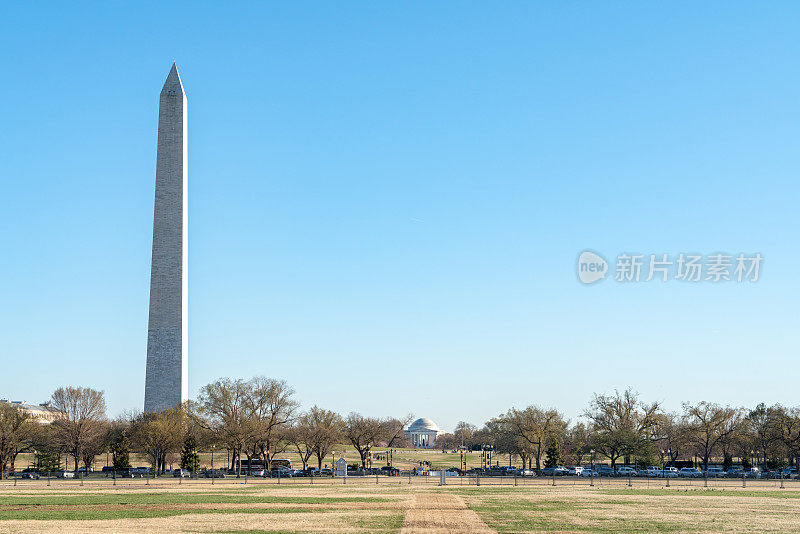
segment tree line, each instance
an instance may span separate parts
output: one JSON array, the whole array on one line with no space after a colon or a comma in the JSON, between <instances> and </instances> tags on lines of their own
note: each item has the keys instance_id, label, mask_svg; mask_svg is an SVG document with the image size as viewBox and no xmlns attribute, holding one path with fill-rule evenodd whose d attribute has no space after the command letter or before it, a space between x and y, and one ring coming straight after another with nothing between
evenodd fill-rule
<instances>
[{"instance_id":1,"label":"tree line","mask_svg":"<svg viewBox=\"0 0 800 534\"><path fill-rule=\"evenodd\" d=\"M737 460L745 467L759 465L772 469L789 465L797 467L800 459L800 408L760 404L751 409L729 407L705 401L683 404L680 412L666 412L659 402L644 403L631 389L609 395L595 394L582 415L584 420L572 424L555 408L545 409L535 406L509 411L488 421L480 428L465 422L459 422L454 432L439 437L442 448L462 447L473 450L489 446L497 453L503 453L519 459L523 466L532 469L562 465L579 465L594 461L609 461L613 469L619 462L641 466L674 464L678 461L694 461L705 470L715 461L728 468Z\"/></svg>"},{"instance_id":2,"label":"tree line","mask_svg":"<svg viewBox=\"0 0 800 534\"><path fill-rule=\"evenodd\" d=\"M48 406L58 415L51 424L40 425L25 411L10 403L0 403L0 465L3 473L13 468L18 455L25 452L35 452L36 467L42 471L61 470L61 456L67 455L76 471L80 465L90 470L99 454L110 454L114 468L130 467L130 453L144 454L156 472L164 472L170 458L180 455L180 467L194 471L199 470L199 451L222 449L229 453L230 469L241 470L242 460L249 466L251 460L259 460L268 470L276 456L288 451L296 452L305 468L313 461L322 469L324 459L343 443L352 446L359 453L362 466L366 466L372 448L379 444L395 447L406 445L403 430L412 416L378 418L351 413L345 417L333 411L314 406L301 412L293 389L284 381L258 376L249 380L224 378L202 387L198 399L164 411L127 414L112 420L107 417L103 392L84 387L62 387L53 393Z\"/></svg>"},{"instance_id":3,"label":"tree line","mask_svg":"<svg viewBox=\"0 0 800 534\"><path fill-rule=\"evenodd\" d=\"M373 447L408 447L403 430L413 416L376 418L354 413L344 416L316 405L301 411L293 389L284 381L259 376L248 380L220 379L202 388L198 399L169 410L124 415L112 420L107 417L104 393L90 388L65 387L55 390L49 404L57 415L53 423L41 425L15 404L0 403L0 465L3 473L13 468L19 453L35 452L36 467L43 471L58 471L64 454L76 470L80 465L90 470L99 454L110 454L114 468L130 467L130 453L143 453L157 473L178 457L182 469L199 470L199 451L223 449L229 452L229 469L238 469L256 459L269 469L276 456L290 451L297 454L305 468L314 462L321 469L325 458L342 445L353 447L365 468ZM760 404L752 409L727 407L705 401L694 404L684 403L680 412L666 412L658 402L644 402L631 389L611 395L594 395L579 422L571 423L559 410L532 405L522 409L513 408L478 427L461 420L452 433L440 434L435 444L442 449L480 450L489 448L532 470L560 465L581 465L591 460L640 465L663 465L681 460L696 460L704 469L715 460L727 467L736 459L746 467L754 463L771 468L797 464L800 457L800 408Z\"/></svg>"}]
</instances>

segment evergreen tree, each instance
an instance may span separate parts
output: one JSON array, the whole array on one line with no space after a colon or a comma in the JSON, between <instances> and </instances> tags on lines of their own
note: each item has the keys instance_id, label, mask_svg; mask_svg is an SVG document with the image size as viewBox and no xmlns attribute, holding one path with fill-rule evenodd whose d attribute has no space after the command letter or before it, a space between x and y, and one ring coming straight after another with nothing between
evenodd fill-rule
<instances>
[{"instance_id":1,"label":"evergreen tree","mask_svg":"<svg viewBox=\"0 0 800 534\"><path fill-rule=\"evenodd\" d=\"M193 472L197 472L199 469L199 456L197 450L197 445L195 437L190 432L187 436L184 442L183 448L181 452L181 460L180 464L181 468L186 469Z\"/></svg>"},{"instance_id":2,"label":"evergreen tree","mask_svg":"<svg viewBox=\"0 0 800 534\"><path fill-rule=\"evenodd\" d=\"M726 471L730 469L730 468L733 464L732 456L728 453L724 453L723 464L723 469Z\"/></svg>"},{"instance_id":3,"label":"evergreen tree","mask_svg":"<svg viewBox=\"0 0 800 534\"><path fill-rule=\"evenodd\" d=\"M557 467L562 463L561 448L558 443L552 442L547 448L545 452L546 458L544 465L551 468Z\"/></svg>"},{"instance_id":4,"label":"evergreen tree","mask_svg":"<svg viewBox=\"0 0 800 534\"><path fill-rule=\"evenodd\" d=\"M124 432L120 432L113 441L111 447L113 465L115 469L126 468L132 467L131 466L129 458L130 450L130 442Z\"/></svg>"},{"instance_id":5,"label":"evergreen tree","mask_svg":"<svg viewBox=\"0 0 800 534\"><path fill-rule=\"evenodd\" d=\"M35 459L35 465L40 474L55 473L61 469L61 458L59 453L43 453L37 453Z\"/></svg>"}]
</instances>

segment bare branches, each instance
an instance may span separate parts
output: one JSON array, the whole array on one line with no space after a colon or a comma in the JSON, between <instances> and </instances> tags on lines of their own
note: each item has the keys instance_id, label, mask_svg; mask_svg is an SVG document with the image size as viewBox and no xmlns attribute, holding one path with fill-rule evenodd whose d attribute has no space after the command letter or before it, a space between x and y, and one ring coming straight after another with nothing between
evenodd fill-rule
<instances>
[{"instance_id":1,"label":"bare branches","mask_svg":"<svg viewBox=\"0 0 800 534\"><path fill-rule=\"evenodd\" d=\"M106 407L103 392L89 388L77 387L64 387L56 390L52 395L51 404L59 413L59 417L52 423L53 436L57 444L73 456L76 470L83 457L84 451L98 447L98 442L104 440L108 429L106 422Z\"/></svg>"},{"instance_id":2,"label":"bare branches","mask_svg":"<svg viewBox=\"0 0 800 534\"><path fill-rule=\"evenodd\" d=\"M685 419L689 426L688 439L697 449L698 454L703 461L704 469L708 466L709 460L721 442L741 429L742 423L742 411L703 401L695 405L684 403Z\"/></svg>"},{"instance_id":3,"label":"bare branches","mask_svg":"<svg viewBox=\"0 0 800 534\"><path fill-rule=\"evenodd\" d=\"M594 447L610 459L612 468L620 457L634 454L646 444L652 440L652 431L657 426L661 409L659 403L646 404L639 401L638 395L630 390L626 390L621 396L617 391L614 396L594 395L589 408L584 414L592 423L595 430Z\"/></svg>"},{"instance_id":4,"label":"bare branches","mask_svg":"<svg viewBox=\"0 0 800 534\"><path fill-rule=\"evenodd\" d=\"M34 437L34 433L37 429L36 424L31 421L31 417L13 404L2 402L0 406L0 473L5 473L9 463L13 464L16 457L19 453L24 452L30 448L30 440Z\"/></svg>"}]
</instances>

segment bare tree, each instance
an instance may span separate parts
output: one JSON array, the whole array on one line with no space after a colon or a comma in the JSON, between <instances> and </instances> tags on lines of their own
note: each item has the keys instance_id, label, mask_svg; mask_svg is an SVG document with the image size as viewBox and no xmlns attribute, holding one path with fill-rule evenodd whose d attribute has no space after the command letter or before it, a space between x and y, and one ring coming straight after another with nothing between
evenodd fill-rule
<instances>
[{"instance_id":1,"label":"bare tree","mask_svg":"<svg viewBox=\"0 0 800 534\"><path fill-rule=\"evenodd\" d=\"M800 456L800 408L788 408L778 405L773 407L775 415L777 436L786 449L789 464L793 465L797 464L797 460Z\"/></svg>"},{"instance_id":2,"label":"bare tree","mask_svg":"<svg viewBox=\"0 0 800 534\"><path fill-rule=\"evenodd\" d=\"M762 453L765 466L767 462L770 447L776 442L780 440L780 426L777 408L771 407L767 407L764 403L760 403L752 410L748 414L745 420L745 424L756 446L756 451Z\"/></svg>"},{"instance_id":3,"label":"bare tree","mask_svg":"<svg viewBox=\"0 0 800 534\"><path fill-rule=\"evenodd\" d=\"M617 391L614 396L595 395L584 415L592 422L595 432L594 448L609 458L613 469L619 457L635 454L652 439L653 431L658 421L658 416L661 412L659 403L646 404L638 400L638 395L627 389L621 396Z\"/></svg>"},{"instance_id":4,"label":"bare tree","mask_svg":"<svg viewBox=\"0 0 800 534\"><path fill-rule=\"evenodd\" d=\"M73 456L76 472L83 457L83 452L94 444L105 433L106 407L103 392L89 388L77 387L63 387L56 390L52 395L51 404L60 414L52 423L53 427L53 436L61 447Z\"/></svg>"},{"instance_id":5,"label":"bare tree","mask_svg":"<svg viewBox=\"0 0 800 534\"><path fill-rule=\"evenodd\" d=\"M473 444L473 437L477 430L477 427L464 421L459 421L456 425L453 434L459 445L463 448L471 448Z\"/></svg>"},{"instance_id":6,"label":"bare tree","mask_svg":"<svg viewBox=\"0 0 800 534\"><path fill-rule=\"evenodd\" d=\"M569 428L566 434L565 445L565 455L576 465L581 465L584 457L590 453L591 447L592 433L590 428L587 428L585 424L580 422Z\"/></svg>"},{"instance_id":7,"label":"bare tree","mask_svg":"<svg viewBox=\"0 0 800 534\"><path fill-rule=\"evenodd\" d=\"M321 470L324 459L343 438L344 421L340 415L332 411L323 409L315 405L311 407L308 411L301 416L300 422L309 429L310 442L312 450L318 461L318 466Z\"/></svg>"},{"instance_id":8,"label":"bare tree","mask_svg":"<svg viewBox=\"0 0 800 534\"><path fill-rule=\"evenodd\" d=\"M504 420L508 425L511 431L520 439L528 443L532 448L532 455L536 462L536 470L539 471L541 467L541 458L542 454L552 440L563 442L563 437L567 424L562 415L555 409L544 410L535 406L530 406L523 410L512 409L504 416Z\"/></svg>"},{"instance_id":9,"label":"bare tree","mask_svg":"<svg viewBox=\"0 0 800 534\"><path fill-rule=\"evenodd\" d=\"M36 429L36 423L32 422L30 415L24 412L15 404L4 402L0 404L0 479L9 466L13 470L17 455L28 450L31 446L30 441Z\"/></svg>"},{"instance_id":10,"label":"bare tree","mask_svg":"<svg viewBox=\"0 0 800 534\"><path fill-rule=\"evenodd\" d=\"M299 403L293 398L294 390L284 381L261 376L254 378L247 382L244 404L252 431L252 440L265 460L267 468L271 470L271 463L277 454L285 451L288 445L286 427L292 420Z\"/></svg>"},{"instance_id":11,"label":"bare tree","mask_svg":"<svg viewBox=\"0 0 800 534\"><path fill-rule=\"evenodd\" d=\"M286 434L287 440L295 449L303 465L303 470L306 470L310 459L314 452L314 441L313 430L306 420L306 414L301 414L297 421L291 426L286 429Z\"/></svg>"},{"instance_id":12,"label":"bare tree","mask_svg":"<svg viewBox=\"0 0 800 534\"><path fill-rule=\"evenodd\" d=\"M690 428L685 419L674 413L664 413L659 416L658 423L654 429L654 437L660 452L665 453L669 461L674 464L682 455L686 455L691 445L689 440Z\"/></svg>"},{"instance_id":13,"label":"bare tree","mask_svg":"<svg viewBox=\"0 0 800 534\"><path fill-rule=\"evenodd\" d=\"M529 441L521 436L518 429L513 426L508 420L506 416L500 416L489 420L485 423L484 427L473 434L475 444L483 446L487 445L492 447L496 453L503 454L509 454L510 460L514 455L518 455L522 463L522 467L525 468L529 466L534 455L534 447Z\"/></svg>"},{"instance_id":14,"label":"bare tree","mask_svg":"<svg viewBox=\"0 0 800 534\"><path fill-rule=\"evenodd\" d=\"M201 388L199 399L199 412L203 417L201 424L212 431L216 436L216 440L232 451L231 468L236 465L236 460L248 444L248 440L253 433L247 396L247 383L240 379L235 381L228 378L222 378Z\"/></svg>"},{"instance_id":15,"label":"bare tree","mask_svg":"<svg viewBox=\"0 0 800 534\"><path fill-rule=\"evenodd\" d=\"M353 412L347 417L345 427L345 436L356 449L360 456L362 467L366 469L366 459L371 449L380 441L386 438L386 427L381 420L371 417L365 417L360 414Z\"/></svg>"},{"instance_id":16,"label":"bare tree","mask_svg":"<svg viewBox=\"0 0 800 534\"><path fill-rule=\"evenodd\" d=\"M82 452L82 460L88 472L93 466L97 456L102 453L109 450L111 433L110 435L111 426L108 421L101 421L102 426L98 431L93 438L86 441Z\"/></svg>"},{"instance_id":17,"label":"bare tree","mask_svg":"<svg viewBox=\"0 0 800 534\"><path fill-rule=\"evenodd\" d=\"M739 410L703 401L695 405L683 403L684 416L689 428L688 439L697 449L698 454L703 462L703 470L707 471L709 460L721 442L728 437L740 430L742 426L742 414Z\"/></svg>"},{"instance_id":18,"label":"bare tree","mask_svg":"<svg viewBox=\"0 0 800 534\"><path fill-rule=\"evenodd\" d=\"M178 407L157 412L145 412L135 417L131 423L131 438L135 447L143 452L149 459L156 473L162 473L166 470L167 456L180 450L186 434L187 420L183 405Z\"/></svg>"},{"instance_id":19,"label":"bare tree","mask_svg":"<svg viewBox=\"0 0 800 534\"><path fill-rule=\"evenodd\" d=\"M389 448L396 446L397 443L404 438L404 429L413 419L413 414L408 414L403 418L394 418L392 417L386 418L383 422L385 429L385 439Z\"/></svg>"}]
</instances>

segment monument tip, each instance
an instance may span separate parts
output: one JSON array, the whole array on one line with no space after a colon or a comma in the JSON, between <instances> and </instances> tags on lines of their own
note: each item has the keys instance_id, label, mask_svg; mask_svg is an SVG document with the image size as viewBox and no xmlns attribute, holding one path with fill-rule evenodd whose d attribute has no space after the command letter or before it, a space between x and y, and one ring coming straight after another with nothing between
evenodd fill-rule
<instances>
[{"instance_id":1,"label":"monument tip","mask_svg":"<svg viewBox=\"0 0 800 534\"><path fill-rule=\"evenodd\" d=\"M163 87L162 92L169 90L173 90L178 89L183 92L182 82L179 75L176 63L174 61L170 70L167 78Z\"/></svg>"}]
</instances>

